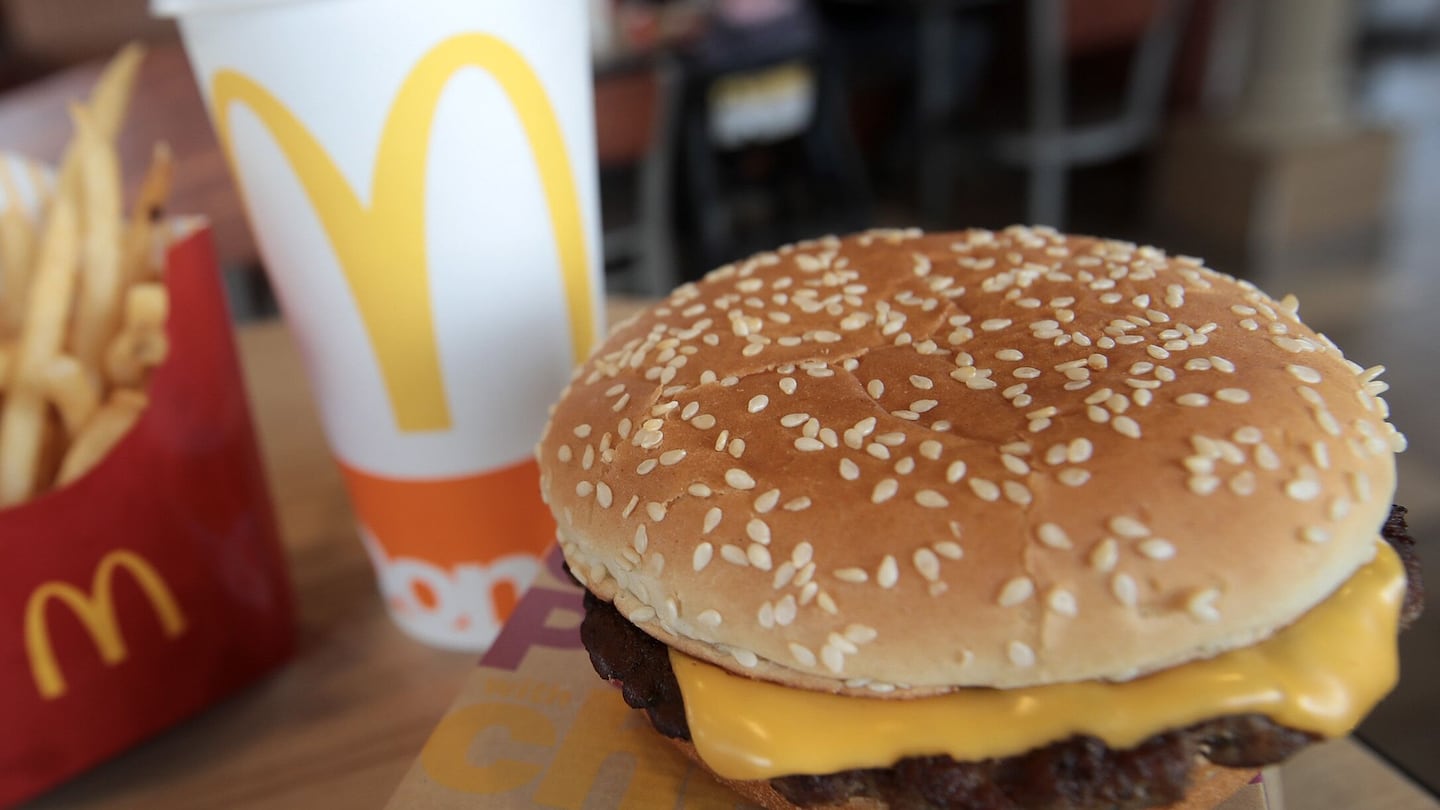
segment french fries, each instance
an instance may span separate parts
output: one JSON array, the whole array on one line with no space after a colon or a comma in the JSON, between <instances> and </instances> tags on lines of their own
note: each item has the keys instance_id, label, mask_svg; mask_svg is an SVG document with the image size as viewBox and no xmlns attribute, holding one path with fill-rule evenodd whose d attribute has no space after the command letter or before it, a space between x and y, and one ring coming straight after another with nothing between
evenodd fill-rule
<instances>
[{"instance_id":1,"label":"french fries","mask_svg":"<svg viewBox=\"0 0 1440 810\"><path fill-rule=\"evenodd\" d=\"M0 213L0 509L21 503L53 487L69 484L96 466L136 424L149 401L144 389L150 373L168 354L169 297L156 266L167 231L159 223L171 182L172 160L168 147L158 144L128 217L122 211L119 162L114 142L125 115L144 50L134 45L123 48L103 73L89 101L71 108L76 135L67 147L53 184L39 172L25 178L41 199L35 215L26 213L10 161L0 158L0 188L9 204Z\"/></svg>"},{"instance_id":2,"label":"french fries","mask_svg":"<svg viewBox=\"0 0 1440 810\"><path fill-rule=\"evenodd\" d=\"M129 389L118 389L111 396L109 400L86 424L64 455L56 481L57 485L63 486L74 481L97 464L131 429L148 403L148 398L141 392Z\"/></svg>"}]
</instances>

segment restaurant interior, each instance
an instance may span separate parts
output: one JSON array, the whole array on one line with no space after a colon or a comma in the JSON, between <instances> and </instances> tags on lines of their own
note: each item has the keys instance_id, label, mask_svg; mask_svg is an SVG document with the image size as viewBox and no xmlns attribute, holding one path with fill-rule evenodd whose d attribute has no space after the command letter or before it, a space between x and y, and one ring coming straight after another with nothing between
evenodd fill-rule
<instances>
[{"instance_id":1,"label":"restaurant interior","mask_svg":"<svg viewBox=\"0 0 1440 810\"><path fill-rule=\"evenodd\" d=\"M1296 293L1306 322L1335 339L1362 366L1385 364L1393 421L1410 439L1399 461L1399 503L1408 508L1410 529L1432 570L1440 567L1440 431L1429 397L1440 389L1440 349L1426 331L1440 315L1440 0L589 0L606 285L610 295L651 298L722 264L788 241L879 226L1001 227L1018 221L1154 244L1254 282L1276 297ZM92 82L104 58L132 38L153 44L121 151L139 155L158 136L170 140L178 158L174 209L210 216L236 323L255 323L279 317L255 246L171 24L150 17L145 0L3 0L0 21L0 146L53 160L63 140L67 94ZM1375 753L1432 793L1440 791L1440 588L1431 587L1430 611L1401 638L1403 681L1356 733ZM319 642L340 608L324 605L324 587L302 599L302 646ZM302 572L323 566L301 548L291 561ZM35 806L62 807L82 781ZM343 576L368 577L359 557Z\"/></svg>"}]
</instances>

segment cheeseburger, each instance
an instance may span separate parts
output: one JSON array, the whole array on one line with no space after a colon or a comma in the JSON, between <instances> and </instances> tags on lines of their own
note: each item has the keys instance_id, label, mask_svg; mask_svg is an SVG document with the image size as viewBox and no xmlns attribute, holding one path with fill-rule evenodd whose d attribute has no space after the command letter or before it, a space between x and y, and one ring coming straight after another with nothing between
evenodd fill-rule
<instances>
[{"instance_id":1,"label":"cheeseburger","mask_svg":"<svg viewBox=\"0 0 1440 810\"><path fill-rule=\"evenodd\" d=\"M1196 260L1126 243L1014 227L940 234L893 230L798 244L718 269L620 326L581 368L555 408L537 454L569 571L588 590L582 635L595 667L675 745L743 794L768 808L1075 808L1211 807L1256 773L1315 741L1346 734L1396 683L1396 632L1419 611L1419 575L1400 508L1391 506L1401 436L1388 422L1379 367L1362 369L1299 319L1294 298L1279 301Z\"/></svg>"}]
</instances>

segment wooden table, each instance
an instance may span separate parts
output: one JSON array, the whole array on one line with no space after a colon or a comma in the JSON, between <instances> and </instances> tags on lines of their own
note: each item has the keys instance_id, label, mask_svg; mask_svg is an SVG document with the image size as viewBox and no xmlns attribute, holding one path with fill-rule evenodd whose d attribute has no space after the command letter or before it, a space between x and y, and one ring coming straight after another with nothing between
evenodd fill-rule
<instances>
[{"instance_id":1,"label":"wooden table","mask_svg":"<svg viewBox=\"0 0 1440 810\"><path fill-rule=\"evenodd\" d=\"M365 554L357 540L339 475L329 457L294 345L279 324L268 323L241 328L240 346L264 454L299 597L301 631L298 657L288 668L233 700L60 788L33 804L33 810L60 808L230 809L235 808L381 808L473 665L473 656L432 650L403 636L384 614ZM1432 810L1440 806L1358 744L1347 740L1315 747L1284 768L1284 788L1290 810ZM635 307L617 302L611 306L612 322Z\"/></svg>"},{"instance_id":2,"label":"wooden table","mask_svg":"<svg viewBox=\"0 0 1440 810\"><path fill-rule=\"evenodd\" d=\"M175 156L175 177L169 210L180 214L201 213L210 218L219 256L226 268L258 265L258 252L245 219L241 201L210 123L192 72L180 44L174 43L152 46L141 66L129 114L117 142L128 201L148 165L153 144L161 140L169 142ZM70 103L88 98L106 61L99 60L81 64L0 95L0 149L15 151L42 161L57 163L73 131L68 111Z\"/></svg>"}]
</instances>

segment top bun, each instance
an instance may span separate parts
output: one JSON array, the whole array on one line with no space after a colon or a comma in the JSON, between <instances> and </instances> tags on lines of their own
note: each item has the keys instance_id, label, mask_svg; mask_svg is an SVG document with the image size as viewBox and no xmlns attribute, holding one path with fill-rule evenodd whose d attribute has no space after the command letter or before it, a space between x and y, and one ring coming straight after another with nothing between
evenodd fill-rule
<instances>
[{"instance_id":1,"label":"top bun","mask_svg":"<svg viewBox=\"0 0 1440 810\"><path fill-rule=\"evenodd\" d=\"M557 405L538 450L543 491L559 522L559 539L573 574L647 633L689 654L744 674L809 689L908 696L967 686L1015 687L1088 679L1121 680L1261 640L1319 603L1372 557L1395 487L1394 457L1404 440L1387 422L1381 384L1298 319L1293 297L1277 303L1250 284L1149 247L1018 227L999 232L874 232L795 245L718 269L617 328L581 369Z\"/></svg>"}]
</instances>

